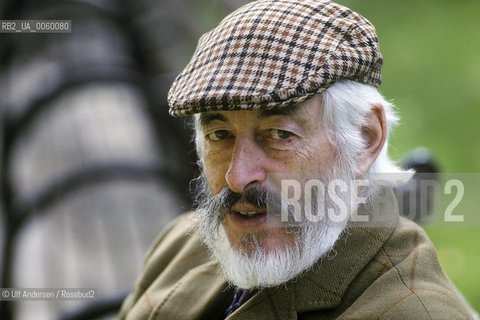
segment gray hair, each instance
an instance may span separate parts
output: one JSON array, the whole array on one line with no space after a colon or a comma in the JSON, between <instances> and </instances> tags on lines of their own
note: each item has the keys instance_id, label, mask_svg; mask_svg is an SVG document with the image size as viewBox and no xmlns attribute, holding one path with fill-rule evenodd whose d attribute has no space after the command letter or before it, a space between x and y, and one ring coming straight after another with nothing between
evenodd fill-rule
<instances>
[{"instance_id":1,"label":"gray hair","mask_svg":"<svg viewBox=\"0 0 480 320\"><path fill-rule=\"evenodd\" d=\"M385 99L375 87L369 85L347 80L337 82L329 88L322 94L324 110L323 125L327 132L332 144L336 148L338 160L337 164L343 167L344 170L351 171L355 169L358 158L361 154L364 147L365 143L362 137L362 127L366 122L366 117L374 105L380 105L384 110L386 119L387 137L385 142L377 158L368 170L368 173L400 173L404 171L396 166L390 159L387 154L389 137L393 129L398 123L399 119L395 111L394 105Z\"/></svg>"}]
</instances>

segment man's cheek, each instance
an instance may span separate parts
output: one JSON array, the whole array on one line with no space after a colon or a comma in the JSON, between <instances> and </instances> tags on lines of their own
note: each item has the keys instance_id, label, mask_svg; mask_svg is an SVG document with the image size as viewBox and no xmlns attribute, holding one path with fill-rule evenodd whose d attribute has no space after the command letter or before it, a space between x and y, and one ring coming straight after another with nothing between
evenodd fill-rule
<instances>
[{"instance_id":1,"label":"man's cheek","mask_svg":"<svg viewBox=\"0 0 480 320\"><path fill-rule=\"evenodd\" d=\"M219 194L221 190L225 187L224 179L219 179L220 177L219 175L214 173L214 170L210 170L206 169L204 172L205 174L206 182L206 186L210 196L215 196Z\"/></svg>"},{"instance_id":2,"label":"man's cheek","mask_svg":"<svg viewBox=\"0 0 480 320\"><path fill-rule=\"evenodd\" d=\"M227 186L225 179L225 173L228 168L220 164L216 165L210 165L204 165L204 171L208 189L212 196L217 195L221 190Z\"/></svg>"}]
</instances>

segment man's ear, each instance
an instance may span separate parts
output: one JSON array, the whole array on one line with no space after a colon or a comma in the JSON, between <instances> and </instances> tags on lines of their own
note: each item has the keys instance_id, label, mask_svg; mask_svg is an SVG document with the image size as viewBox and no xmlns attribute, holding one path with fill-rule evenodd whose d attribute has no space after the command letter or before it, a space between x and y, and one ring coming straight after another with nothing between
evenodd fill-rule
<instances>
[{"instance_id":1,"label":"man's ear","mask_svg":"<svg viewBox=\"0 0 480 320\"><path fill-rule=\"evenodd\" d=\"M374 104L366 117L365 122L361 129L362 137L364 141L365 145L362 155L359 160L358 171L359 174L364 174L377 158L386 140L387 133L385 112L383 108L380 104Z\"/></svg>"}]
</instances>

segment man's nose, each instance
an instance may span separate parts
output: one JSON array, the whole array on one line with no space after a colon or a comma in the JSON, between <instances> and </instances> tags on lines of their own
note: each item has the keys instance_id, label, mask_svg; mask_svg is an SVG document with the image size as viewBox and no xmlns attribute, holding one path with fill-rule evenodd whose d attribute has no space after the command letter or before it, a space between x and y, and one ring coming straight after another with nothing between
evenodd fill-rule
<instances>
[{"instance_id":1,"label":"man's nose","mask_svg":"<svg viewBox=\"0 0 480 320\"><path fill-rule=\"evenodd\" d=\"M236 141L228 170L225 175L226 181L231 190L237 193L242 193L246 187L252 184L262 184L267 178L264 166L266 158L264 151L256 142L251 140L248 138L244 138Z\"/></svg>"}]
</instances>

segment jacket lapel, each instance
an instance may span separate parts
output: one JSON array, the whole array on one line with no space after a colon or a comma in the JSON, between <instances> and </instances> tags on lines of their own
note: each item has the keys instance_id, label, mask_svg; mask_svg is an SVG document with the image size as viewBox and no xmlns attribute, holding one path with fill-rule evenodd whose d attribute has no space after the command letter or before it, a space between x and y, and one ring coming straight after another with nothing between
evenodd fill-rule
<instances>
[{"instance_id":1,"label":"jacket lapel","mask_svg":"<svg viewBox=\"0 0 480 320\"><path fill-rule=\"evenodd\" d=\"M154 301L161 301L155 308L155 309L150 319L158 319L224 319L225 311L233 296L233 289L226 283L224 278L220 273L218 265L214 260L192 269L181 278L175 285L175 287L166 292L161 292L157 291L158 297L150 297Z\"/></svg>"}]
</instances>

